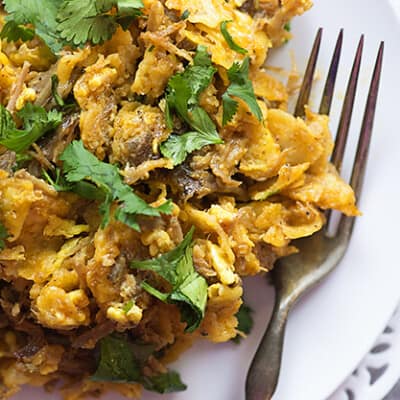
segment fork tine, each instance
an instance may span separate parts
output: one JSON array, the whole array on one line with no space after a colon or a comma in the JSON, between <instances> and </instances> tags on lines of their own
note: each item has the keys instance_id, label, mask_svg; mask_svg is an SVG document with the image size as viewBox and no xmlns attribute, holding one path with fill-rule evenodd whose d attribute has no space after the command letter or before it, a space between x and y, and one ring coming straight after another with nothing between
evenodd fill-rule
<instances>
[{"instance_id":1,"label":"fork tine","mask_svg":"<svg viewBox=\"0 0 400 400\"><path fill-rule=\"evenodd\" d=\"M356 153L350 183L355 193L357 199L360 197L368 159L368 155L373 127L379 88L382 67L384 50L384 42L381 42L379 49L375 66L370 86L365 110ZM344 231L350 234L356 218L342 216L339 225L338 232Z\"/></svg>"},{"instance_id":2,"label":"fork tine","mask_svg":"<svg viewBox=\"0 0 400 400\"><path fill-rule=\"evenodd\" d=\"M352 117L353 109L361 63L364 41L364 35L361 35L358 45L357 50L349 79L343 104L334 146L334 148L331 159L332 164L334 165L339 173L341 172L342 162L343 159ZM329 231L329 227L331 222L332 210L327 210L325 213L326 223L325 228L328 233Z\"/></svg>"},{"instance_id":3,"label":"fork tine","mask_svg":"<svg viewBox=\"0 0 400 400\"><path fill-rule=\"evenodd\" d=\"M319 114L329 115L333 98L334 91L340 59L343 40L343 29L341 29L338 37L332 59L326 81L320 105Z\"/></svg>"},{"instance_id":4,"label":"fork tine","mask_svg":"<svg viewBox=\"0 0 400 400\"><path fill-rule=\"evenodd\" d=\"M352 116L354 103L358 81L362 55L364 40L364 35L362 35L359 42L356 54L346 92L345 98L342 110L338 129L331 161L335 166L340 174L345 149Z\"/></svg>"},{"instance_id":5,"label":"fork tine","mask_svg":"<svg viewBox=\"0 0 400 400\"><path fill-rule=\"evenodd\" d=\"M381 42L373 75L370 87L360 135L356 156L353 168L351 180L350 184L354 190L357 197L360 195L367 162L369 148L373 126L375 114L381 74L384 49L384 42Z\"/></svg>"},{"instance_id":6,"label":"fork tine","mask_svg":"<svg viewBox=\"0 0 400 400\"><path fill-rule=\"evenodd\" d=\"M321 42L323 29L319 28L316 36L310 56L300 91L295 110L294 115L298 117L304 117L305 113L304 107L308 102L310 95L313 80Z\"/></svg>"}]
</instances>

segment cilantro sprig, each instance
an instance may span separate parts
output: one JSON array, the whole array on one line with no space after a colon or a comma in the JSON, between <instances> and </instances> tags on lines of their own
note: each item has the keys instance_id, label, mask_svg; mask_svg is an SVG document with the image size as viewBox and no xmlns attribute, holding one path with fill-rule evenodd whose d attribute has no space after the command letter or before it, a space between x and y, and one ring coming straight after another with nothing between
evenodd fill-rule
<instances>
[{"instance_id":1,"label":"cilantro sprig","mask_svg":"<svg viewBox=\"0 0 400 400\"><path fill-rule=\"evenodd\" d=\"M0 222L0 250L3 250L5 247L5 239L7 239L9 235L5 226Z\"/></svg>"},{"instance_id":2,"label":"cilantro sprig","mask_svg":"<svg viewBox=\"0 0 400 400\"><path fill-rule=\"evenodd\" d=\"M185 390L188 387L182 382L178 373L174 371L170 371L154 376L145 376L142 372L148 358L155 351L152 345L140 345L130 342L121 335L113 334L99 340L100 353L100 357L96 372L91 376L91 380L96 381L126 383L140 383L148 390L160 393L168 393Z\"/></svg>"},{"instance_id":3,"label":"cilantro sprig","mask_svg":"<svg viewBox=\"0 0 400 400\"><path fill-rule=\"evenodd\" d=\"M111 206L115 201L118 205L114 213L114 218L120 221L134 229L140 232L140 227L136 219L138 215L142 215L154 217L158 217L161 213L168 214L172 212L172 204L170 200L158 207L152 207L136 194L130 186L124 183L118 169L115 165L109 164L101 161L94 155L84 148L82 141L74 141L66 148L59 158L63 163L63 176L59 176L57 180L53 183L56 189L60 191L72 191L87 199L102 201L99 209L102 216L103 216L102 227L104 227L109 223L111 216Z\"/></svg>"},{"instance_id":4,"label":"cilantro sprig","mask_svg":"<svg viewBox=\"0 0 400 400\"><path fill-rule=\"evenodd\" d=\"M238 53L243 54L247 54L248 52L246 49L240 46L236 43L234 41L228 30L227 25L234 21L229 20L221 22L220 26L220 30L225 40L230 48Z\"/></svg>"},{"instance_id":5,"label":"cilantro sprig","mask_svg":"<svg viewBox=\"0 0 400 400\"><path fill-rule=\"evenodd\" d=\"M94 0L81 2L83 0L64 0L57 15L58 25L57 29L61 38L67 42L77 46L90 42L94 44L98 44L110 39L119 25L126 29L131 21L135 18L141 15L141 9L144 6L142 0ZM115 14L110 12L114 7L117 10Z\"/></svg>"},{"instance_id":6,"label":"cilantro sprig","mask_svg":"<svg viewBox=\"0 0 400 400\"><path fill-rule=\"evenodd\" d=\"M181 310L182 318L187 324L186 331L191 332L195 330L200 324L204 316L207 299L207 290L208 286L206 280L194 269L192 253L192 240L194 229L193 227L178 246L169 252L163 254L156 258L143 261L133 261L130 268L145 270L150 270L155 272L171 284L172 289L168 293L163 293L146 282L142 282L142 287L149 293L163 302L177 303Z\"/></svg>"},{"instance_id":7,"label":"cilantro sprig","mask_svg":"<svg viewBox=\"0 0 400 400\"><path fill-rule=\"evenodd\" d=\"M238 107L238 101L234 98L236 97L244 101L248 106L250 110L260 122L263 117L261 109L257 102L252 83L249 77L249 72L250 58L246 57L242 63L235 62L228 71L228 76L230 84L222 97L223 105L223 125L225 125L232 120L233 116L236 114Z\"/></svg>"},{"instance_id":8,"label":"cilantro sprig","mask_svg":"<svg viewBox=\"0 0 400 400\"><path fill-rule=\"evenodd\" d=\"M62 4L62 0L3 0L4 7L8 14L6 17L6 23L1 33L1 36L10 40L20 39L25 40L29 40L33 37L26 33L25 25L29 25L34 27L34 29L30 28L31 33L33 32L44 41L54 54L57 54L62 48L64 44L57 31L57 15L59 8Z\"/></svg>"},{"instance_id":9,"label":"cilantro sprig","mask_svg":"<svg viewBox=\"0 0 400 400\"><path fill-rule=\"evenodd\" d=\"M120 24L126 30L134 18L141 14L141 10L144 6L142 0L88 0L84 1L78 0L3 0L4 5L7 12L6 23L1 32L0 37L13 41L20 39L24 41L31 40L34 33L44 41L54 54L58 54L64 46L78 47L87 43L98 44L110 39Z\"/></svg>"},{"instance_id":10,"label":"cilantro sprig","mask_svg":"<svg viewBox=\"0 0 400 400\"><path fill-rule=\"evenodd\" d=\"M188 66L183 73L179 73L170 78L167 88L166 101L166 118L168 127L173 130L173 111L194 130L181 135L174 134L169 137L167 141L161 144L160 149L163 155L171 159L175 165L181 164L190 153L201 148L206 145L224 143L219 136L215 124L204 109L199 104L199 99L200 95L211 83L216 70L212 65L211 58L204 46L199 46L193 61L193 65Z\"/></svg>"},{"instance_id":11,"label":"cilantro sprig","mask_svg":"<svg viewBox=\"0 0 400 400\"><path fill-rule=\"evenodd\" d=\"M0 105L0 144L17 153L21 153L28 149L31 145L48 132L56 128L62 121L62 114L56 110L52 110L48 112L42 107L35 105L31 103L27 103L16 115L23 121L23 129L18 129L16 124L11 114L4 106Z\"/></svg>"},{"instance_id":12,"label":"cilantro sprig","mask_svg":"<svg viewBox=\"0 0 400 400\"><path fill-rule=\"evenodd\" d=\"M199 105L199 96L211 83L217 68L212 66L211 59L204 46L199 46L193 61L193 65L188 66L184 72L176 74L170 78L167 88L166 101L167 107L166 112L167 122L170 129L173 129L173 123L172 112L175 111L178 116L194 129L199 132L209 133L210 129L215 130L215 125L205 111Z\"/></svg>"}]
</instances>

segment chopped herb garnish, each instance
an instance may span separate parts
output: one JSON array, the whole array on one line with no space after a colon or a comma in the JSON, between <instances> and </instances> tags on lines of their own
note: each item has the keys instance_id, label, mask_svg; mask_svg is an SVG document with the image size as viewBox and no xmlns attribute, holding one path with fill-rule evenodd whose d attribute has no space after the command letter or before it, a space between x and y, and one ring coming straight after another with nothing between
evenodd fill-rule
<instances>
[{"instance_id":1,"label":"chopped herb garnish","mask_svg":"<svg viewBox=\"0 0 400 400\"><path fill-rule=\"evenodd\" d=\"M230 84L222 97L223 103L223 125L225 125L232 120L233 116L236 114L238 107L238 102L233 98L237 97L244 101L248 106L250 110L260 122L263 117L261 109L257 102L252 83L249 77L249 70L250 60L247 56L242 63L235 62L228 71L228 77L230 81Z\"/></svg>"},{"instance_id":2,"label":"chopped herb garnish","mask_svg":"<svg viewBox=\"0 0 400 400\"><path fill-rule=\"evenodd\" d=\"M191 12L187 9L185 10L184 10L180 18L181 20L185 20L189 17L190 13Z\"/></svg>"},{"instance_id":3,"label":"chopped herb garnish","mask_svg":"<svg viewBox=\"0 0 400 400\"><path fill-rule=\"evenodd\" d=\"M83 2L79 0L4 0L5 8L9 15L5 18L7 22L0 35L8 40L32 40L33 32L44 41L55 55L65 46L81 46L87 43L98 44L110 39L120 24L126 30L134 18L140 15L143 4L141 0L88 0ZM114 8L118 11L114 14L109 12ZM32 25L34 29L26 28L25 25Z\"/></svg>"},{"instance_id":4,"label":"chopped herb garnish","mask_svg":"<svg viewBox=\"0 0 400 400\"><path fill-rule=\"evenodd\" d=\"M133 354L128 342L114 335L111 335L100 340L100 360L96 372L91 378L91 380L98 381L129 382L138 382L141 375L140 367Z\"/></svg>"},{"instance_id":5,"label":"chopped herb garnish","mask_svg":"<svg viewBox=\"0 0 400 400\"><path fill-rule=\"evenodd\" d=\"M75 193L81 197L90 200L104 201L106 196L103 189L96 186L96 185L86 181L82 181L74 183L67 182L65 177L62 173L60 169L56 169L55 174L55 180L50 176L47 171L44 170L42 171L44 179L58 191L60 192L65 191L70 191Z\"/></svg>"},{"instance_id":6,"label":"chopped herb garnish","mask_svg":"<svg viewBox=\"0 0 400 400\"><path fill-rule=\"evenodd\" d=\"M140 383L148 390L160 393L168 393L185 390L188 387L182 382L178 373L174 371L168 371L165 373L154 376L145 376L142 372L148 358L154 352L154 348L150 345L139 345L130 342L120 335L113 334L104 338L99 341L100 351L100 358L96 372L92 375L91 380L95 381L125 383Z\"/></svg>"},{"instance_id":7,"label":"chopped herb garnish","mask_svg":"<svg viewBox=\"0 0 400 400\"><path fill-rule=\"evenodd\" d=\"M243 303L240 307L238 313L237 311L236 317L238 321L237 331L239 331L243 333L244 334L249 334L253 326L252 309L248 306ZM238 334L234 339L232 339L235 343L239 343L242 337Z\"/></svg>"},{"instance_id":8,"label":"chopped herb garnish","mask_svg":"<svg viewBox=\"0 0 400 400\"><path fill-rule=\"evenodd\" d=\"M57 19L57 14L60 7L63 2L62 0L3 0L4 6L8 14L6 18L7 23L2 29L1 36L13 41L15 37L28 40L32 39L31 35L26 35L22 34L25 25L30 25L34 27L35 34L43 40L55 55L59 52L65 44L61 38L57 31L58 26ZM9 26L8 22L13 22Z\"/></svg>"},{"instance_id":9,"label":"chopped herb garnish","mask_svg":"<svg viewBox=\"0 0 400 400\"><path fill-rule=\"evenodd\" d=\"M134 301L133 300L129 300L128 302L124 304L123 309L124 313L126 314L131 310L134 305Z\"/></svg>"},{"instance_id":10,"label":"chopped herb garnish","mask_svg":"<svg viewBox=\"0 0 400 400\"><path fill-rule=\"evenodd\" d=\"M4 225L0 222L0 250L3 250L5 247L5 239L9 236L7 230Z\"/></svg>"},{"instance_id":11,"label":"chopped herb garnish","mask_svg":"<svg viewBox=\"0 0 400 400\"><path fill-rule=\"evenodd\" d=\"M183 73L179 73L170 78L167 89L166 102L166 118L169 128L173 129L173 121L172 112L174 112L194 130L181 135L171 135L169 139L161 145L160 149L162 154L167 157L172 159L174 166L182 163L188 154L206 145L213 144L218 144L223 142L219 136L214 123L204 109L199 106L199 95L210 85L216 70L212 65L210 57L205 46L199 46L193 61L193 65L188 66Z\"/></svg>"},{"instance_id":12,"label":"chopped herb garnish","mask_svg":"<svg viewBox=\"0 0 400 400\"><path fill-rule=\"evenodd\" d=\"M142 282L142 288L161 301L175 303L181 308L182 319L187 323L186 331L191 332L195 330L200 324L204 316L207 299L207 282L194 268L193 264L192 249L192 240L194 229L193 227L188 233L180 244L176 248L153 259L142 261L132 261L131 267L137 269L153 271L159 275L171 284L172 288L168 293L161 292L146 282Z\"/></svg>"},{"instance_id":13,"label":"chopped herb garnish","mask_svg":"<svg viewBox=\"0 0 400 400\"><path fill-rule=\"evenodd\" d=\"M151 391L156 392L162 394L187 390L187 386L181 380L180 376L177 372L173 371L169 371L164 373L154 376L149 377L143 376L142 383L145 389Z\"/></svg>"},{"instance_id":14,"label":"chopped herb garnish","mask_svg":"<svg viewBox=\"0 0 400 400\"><path fill-rule=\"evenodd\" d=\"M28 149L31 145L48 132L56 128L62 122L62 114L56 110L52 110L48 112L42 107L35 105L31 103L27 103L16 115L23 121L23 129L18 129L14 120L11 114L4 106L0 105L0 144L17 153L20 153Z\"/></svg>"},{"instance_id":15,"label":"chopped herb garnish","mask_svg":"<svg viewBox=\"0 0 400 400\"><path fill-rule=\"evenodd\" d=\"M247 50L235 43L227 28L228 23L230 23L233 21L222 21L220 27L221 32L229 47L233 50L241 54L247 54L248 52Z\"/></svg>"},{"instance_id":16,"label":"chopped herb garnish","mask_svg":"<svg viewBox=\"0 0 400 400\"><path fill-rule=\"evenodd\" d=\"M221 144L221 139L212 135L196 132L188 132L181 135L172 134L167 141L161 144L160 149L163 155L173 160L174 165L179 165L186 159L187 155L196 150L198 150L207 145L214 144Z\"/></svg>"},{"instance_id":17,"label":"chopped herb garnish","mask_svg":"<svg viewBox=\"0 0 400 400\"><path fill-rule=\"evenodd\" d=\"M61 38L67 42L77 46L83 45L88 42L98 44L110 39L115 32L119 23L125 30L131 21L135 18L141 15L141 10L144 6L142 0L95 0L87 1L82 4L82 0L64 0L57 15L58 25L58 31ZM115 15L109 13L114 6L118 11Z\"/></svg>"},{"instance_id":18,"label":"chopped herb garnish","mask_svg":"<svg viewBox=\"0 0 400 400\"><path fill-rule=\"evenodd\" d=\"M98 200L102 201L100 208L100 212L103 217L102 224L103 228L109 223L111 215L111 207L113 202L117 202L118 206L115 211L114 217L139 232L140 227L136 219L137 215L141 215L157 217L162 213L167 214L171 213L172 209L171 201L168 201L158 207L152 207L136 194L129 185L125 184L116 166L101 161L90 152L84 148L82 141L74 141L68 146L60 156L60 160L63 161L63 172L64 176L56 181L55 189L62 191L73 191L85 198Z\"/></svg>"},{"instance_id":19,"label":"chopped herb garnish","mask_svg":"<svg viewBox=\"0 0 400 400\"><path fill-rule=\"evenodd\" d=\"M34 39L35 31L22 25L18 25L15 21L8 21L3 27L2 31L0 33L0 38L5 39L9 42L12 41L17 42L15 41L21 40L25 42Z\"/></svg>"},{"instance_id":20,"label":"chopped herb garnish","mask_svg":"<svg viewBox=\"0 0 400 400\"><path fill-rule=\"evenodd\" d=\"M204 46L199 46L193 61L193 65L188 66L183 73L179 73L173 76L168 82L166 99L167 105L167 121L170 128L173 129L172 112L175 111L180 118L197 131L207 133L212 127L215 131L215 125L205 111L199 105L199 95L210 85L216 70L212 65L210 56ZM203 110L205 116L202 120L197 119L193 114L198 114L197 109Z\"/></svg>"}]
</instances>

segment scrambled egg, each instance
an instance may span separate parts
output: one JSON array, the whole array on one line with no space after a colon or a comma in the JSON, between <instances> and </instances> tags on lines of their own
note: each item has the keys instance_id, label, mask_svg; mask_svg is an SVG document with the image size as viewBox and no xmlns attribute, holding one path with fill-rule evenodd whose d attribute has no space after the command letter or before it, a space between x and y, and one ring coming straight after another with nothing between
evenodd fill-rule
<instances>
[{"instance_id":1,"label":"scrambled egg","mask_svg":"<svg viewBox=\"0 0 400 400\"><path fill-rule=\"evenodd\" d=\"M93 351L97 339L84 340L80 335L97 326L110 326L119 332L130 331L144 343L150 343L165 354L161 362L171 362L199 336L215 342L223 342L237 336L237 312L242 302L242 277L271 270L275 259L295 252L291 240L311 235L324 225L323 209L336 209L348 215L358 215L353 191L339 176L328 160L333 147L326 117L307 111L305 120L296 118L284 110L289 96L284 85L270 76L263 68L269 48L282 44L288 37L283 25L312 6L309 0L260 0L255 10L246 1L200 0L145 0L144 17L131 30L118 29L112 39L101 45L63 51L59 59L55 60L44 44L37 40L27 44L2 42L0 54L0 101L4 106L13 101L14 110L19 110L27 102L47 102L50 75L56 74L63 97L73 96L79 107L79 114L57 131L57 147L49 140L30 154L34 158L28 169L13 171L0 160L0 219L10 234L0 255L0 399L13 395L22 384L42 385L60 377L71 379L75 386L65 391L66 398L72 400L108 390L116 390L131 398L140 396L140 384L95 383L87 379L87 370L77 375L73 365L81 363L81 352ZM71 193L57 192L39 176L44 157L56 155L78 134L87 149L101 159L117 163L127 183L135 186L144 197L161 204L172 193L175 205L171 215L141 221L142 232L137 232L115 219L103 230L96 205ZM184 69L198 44L206 46L218 71L218 79L201 95L201 105L215 122L225 143L200 149L183 165L172 170L171 161L160 156L158 146L172 134L165 121L163 95L170 77ZM195 333L186 333L176 305L161 303L144 291L140 284L147 277L145 272L134 272L128 268L129 260L153 257L171 250L182 241L183 235L192 226L196 227L193 254L195 268L208 282L208 299L205 317ZM229 32L236 43L247 50L251 60L250 74L263 116L262 122L249 113L246 104L240 102L237 114L228 125L222 127L221 86L226 80L226 69L244 57L230 48L220 32L221 21L230 21ZM29 329L42 341L33 349ZM52 342L46 339L48 331L60 337ZM78 337L82 344L74 348L73 337ZM19 95L13 99L13 94L19 84ZM179 19L186 10L188 19ZM7 152L1 147L0 157Z\"/></svg>"}]
</instances>

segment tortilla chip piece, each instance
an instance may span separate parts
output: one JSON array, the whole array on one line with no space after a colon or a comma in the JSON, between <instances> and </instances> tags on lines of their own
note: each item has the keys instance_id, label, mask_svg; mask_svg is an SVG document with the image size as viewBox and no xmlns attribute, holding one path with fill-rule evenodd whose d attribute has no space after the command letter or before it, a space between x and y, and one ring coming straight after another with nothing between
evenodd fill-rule
<instances>
[{"instance_id":1,"label":"tortilla chip piece","mask_svg":"<svg viewBox=\"0 0 400 400\"><path fill-rule=\"evenodd\" d=\"M270 132L261 124L251 130L249 145L246 153L242 159L238 170L245 175L255 180L264 181L276 175L284 161L285 156L281 151L280 147L274 139Z\"/></svg>"},{"instance_id":2,"label":"tortilla chip piece","mask_svg":"<svg viewBox=\"0 0 400 400\"><path fill-rule=\"evenodd\" d=\"M290 164L299 164L308 162L312 164L318 160L324 152L324 148L319 139L314 133L301 118L295 118L292 115L280 110L272 109L267 113L267 125L275 140L280 146L281 150L286 152L285 161Z\"/></svg>"},{"instance_id":3,"label":"tortilla chip piece","mask_svg":"<svg viewBox=\"0 0 400 400\"><path fill-rule=\"evenodd\" d=\"M349 216L356 216L361 214L355 204L356 199L352 189L339 175L333 165L330 165L325 173L318 175L307 175L305 183L303 186L285 191L285 195L293 199L305 202L310 202L323 209L330 209L330 208L338 210Z\"/></svg>"},{"instance_id":4,"label":"tortilla chip piece","mask_svg":"<svg viewBox=\"0 0 400 400\"><path fill-rule=\"evenodd\" d=\"M284 189L289 187L301 185L304 181L304 175L305 171L309 168L310 163L305 163L294 166L284 165L279 169L278 177L275 182L266 186L266 188L262 188L259 184L254 186L250 191L251 197L254 200L264 200L273 195L278 193Z\"/></svg>"}]
</instances>

